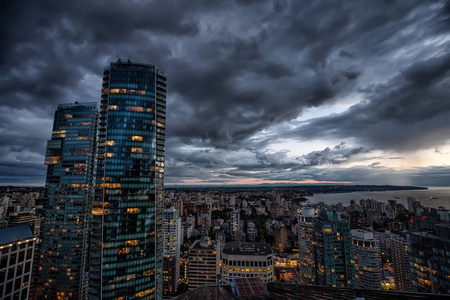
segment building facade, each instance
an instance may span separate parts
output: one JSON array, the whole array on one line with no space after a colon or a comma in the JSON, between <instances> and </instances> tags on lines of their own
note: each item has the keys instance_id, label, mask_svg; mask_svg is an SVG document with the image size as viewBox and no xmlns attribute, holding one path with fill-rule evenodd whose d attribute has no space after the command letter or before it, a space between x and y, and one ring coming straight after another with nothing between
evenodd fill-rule
<instances>
[{"instance_id":1,"label":"building facade","mask_svg":"<svg viewBox=\"0 0 450 300\"><path fill-rule=\"evenodd\" d=\"M354 258L355 260L355 270L356 274L357 288L379 290L381 289L382 275L382 266L380 244L380 240L373 232L359 229L355 229L351 231L352 237Z\"/></svg>"},{"instance_id":2,"label":"building facade","mask_svg":"<svg viewBox=\"0 0 450 300\"><path fill-rule=\"evenodd\" d=\"M314 265L315 285L352 288L356 288L355 265L353 256L352 237L351 239L350 223L342 221L340 212L331 211L322 211L317 218L313 218L314 246Z\"/></svg>"},{"instance_id":3,"label":"building facade","mask_svg":"<svg viewBox=\"0 0 450 300\"><path fill-rule=\"evenodd\" d=\"M32 231L28 225L18 226L0 230L0 299L4 300L23 299L29 299L30 289L32 277L33 261L36 238L33 235Z\"/></svg>"},{"instance_id":4,"label":"building facade","mask_svg":"<svg viewBox=\"0 0 450 300\"><path fill-rule=\"evenodd\" d=\"M406 238L401 237L397 235L390 235L390 245L394 275L395 291L403 291L407 292L410 291L410 284L411 286L410 277L410 266L408 254L408 242Z\"/></svg>"},{"instance_id":5,"label":"building facade","mask_svg":"<svg viewBox=\"0 0 450 300\"><path fill-rule=\"evenodd\" d=\"M315 280L314 268L313 245L313 234L312 227L313 219L316 217L314 208L310 207L303 207L298 217L298 224L297 226L298 234L299 262L300 282L306 285L310 285L314 284Z\"/></svg>"},{"instance_id":6,"label":"building facade","mask_svg":"<svg viewBox=\"0 0 450 300\"><path fill-rule=\"evenodd\" d=\"M46 181L46 192L43 205L45 212L42 222L40 252L41 258L39 264L42 269L38 273L37 289L42 297L46 296L50 299L82 299L87 291L87 279L86 275L88 258L87 251L88 244L91 192L93 173L93 152L95 144L95 134L97 114L97 103L77 103L59 105L55 113L52 136L47 145L45 163L48 167Z\"/></svg>"},{"instance_id":7,"label":"building facade","mask_svg":"<svg viewBox=\"0 0 450 300\"><path fill-rule=\"evenodd\" d=\"M92 223L89 289L90 299L162 299L163 243L162 219L163 215L163 194L165 137L166 75L155 66L141 63L123 62L119 60L104 69L103 82L98 130L98 137L95 173L95 193L92 209Z\"/></svg>"},{"instance_id":8,"label":"building facade","mask_svg":"<svg viewBox=\"0 0 450 300\"><path fill-rule=\"evenodd\" d=\"M410 264L411 278L411 290L414 292L420 292L442 294L450 294L450 224L435 224L436 236L425 232L410 232L410 246L408 252Z\"/></svg>"},{"instance_id":9,"label":"building facade","mask_svg":"<svg viewBox=\"0 0 450 300\"><path fill-rule=\"evenodd\" d=\"M180 251L182 236L181 219L178 212L179 211L172 207L164 210L163 223L164 245L163 272L163 293L166 295L171 295L176 292L180 281Z\"/></svg>"},{"instance_id":10,"label":"building facade","mask_svg":"<svg viewBox=\"0 0 450 300\"><path fill-rule=\"evenodd\" d=\"M222 275L224 275L223 281L228 284L229 280L229 277L236 277L259 278L263 283L274 282L273 252L269 244L257 242L237 243L239 242L231 242L225 244L222 254Z\"/></svg>"},{"instance_id":11,"label":"building facade","mask_svg":"<svg viewBox=\"0 0 450 300\"><path fill-rule=\"evenodd\" d=\"M216 277L220 270L220 264L219 259L220 255L215 242L211 241L209 237L202 237L202 239L194 242L189 249L188 260L188 284L189 290L197 288L205 284L214 285L216 284Z\"/></svg>"}]
</instances>

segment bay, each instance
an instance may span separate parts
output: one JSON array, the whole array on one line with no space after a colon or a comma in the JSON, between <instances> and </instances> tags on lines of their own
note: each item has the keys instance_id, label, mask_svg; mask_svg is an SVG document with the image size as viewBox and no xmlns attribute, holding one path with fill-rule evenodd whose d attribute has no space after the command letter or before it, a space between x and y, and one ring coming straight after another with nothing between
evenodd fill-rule
<instances>
[{"instance_id":1,"label":"bay","mask_svg":"<svg viewBox=\"0 0 450 300\"><path fill-rule=\"evenodd\" d=\"M447 209L450 209L450 187L428 187L428 189L422 190L412 190L390 191L364 192L338 193L318 194L306 197L309 201L304 204L324 202L326 204L336 204L340 202L347 207L352 199L357 201L358 204L360 199L373 199L378 201L387 203L390 200L395 200L407 207L407 198L412 197L421 202L422 206L427 207L438 208L442 206Z\"/></svg>"}]
</instances>

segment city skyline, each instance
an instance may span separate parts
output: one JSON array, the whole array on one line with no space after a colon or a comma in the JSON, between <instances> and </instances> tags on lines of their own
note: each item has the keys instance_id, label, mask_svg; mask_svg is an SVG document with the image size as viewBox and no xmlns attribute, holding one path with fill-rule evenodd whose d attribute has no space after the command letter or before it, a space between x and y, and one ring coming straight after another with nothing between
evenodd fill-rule
<instances>
[{"instance_id":1,"label":"city skyline","mask_svg":"<svg viewBox=\"0 0 450 300\"><path fill-rule=\"evenodd\" d=\"M107 5L82 1L62 3L52 1L33 3L15 1L4 6L0 14L4 46L1 50L0 103L1 130L0 163L0 185L44 185L46 169L44 162L46 141L50 139L54 111L59 103L100 102L103 67L118 57L155 64L169 74L165 185L208 185L278 183L318 183L448 185L450 157L448 114L450 47L448 12L450 8L447 2L401 1L397 2L345 1L331 3L327 1L302 2L280 1L268 2L234 1L213 5L208 2L139 2L114 1Z\"/></svg>"}]
</instances>

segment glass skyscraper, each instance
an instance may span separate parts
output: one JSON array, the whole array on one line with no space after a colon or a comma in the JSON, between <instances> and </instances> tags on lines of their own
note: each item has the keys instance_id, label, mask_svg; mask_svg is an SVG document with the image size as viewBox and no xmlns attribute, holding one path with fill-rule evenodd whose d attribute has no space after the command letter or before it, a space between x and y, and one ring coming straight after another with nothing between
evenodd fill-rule
<instances>
[{"instance_id":1,"label":"glass skyscraper","mask_svg":"<svg viewBox=\"0 0 450 300\"><path fill-rule=\"evenodd\" d=\"M39 298L56 299L82 299L87 292L87 281L86 274L90 208L89 204L91 195L93 162L93 151L95 143L95 133L97 113L97 103L77 103L71 104L63 104L59 105L55 114L52 137L47 144L45 162L48 166L46 181L46 193L44 201L45 214L43 220L41 234L41 254L37 285L37 291L40 292Z\"/></svg>"},{"instance_id":2,"label":"glass skyscraper","mask_svg":"<svg viewBox=\"0 0 450 300\"><path fill-rule=\"evenodd\" d=\"M95 175L95 194L92 209L92 221L89 290L90 299L162 299L163 244L162 229L165 138L166 75L153 65L139 63L123 62L119 60L104 69L101 105L98 127Z\"/></svg>"}]
</instances>

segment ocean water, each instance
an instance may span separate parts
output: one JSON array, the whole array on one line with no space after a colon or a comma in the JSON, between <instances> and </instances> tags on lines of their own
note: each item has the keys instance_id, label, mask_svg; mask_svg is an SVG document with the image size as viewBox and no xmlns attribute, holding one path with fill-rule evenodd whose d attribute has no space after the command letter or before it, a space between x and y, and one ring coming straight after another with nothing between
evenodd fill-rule
<instances>
[{"instance_id":1,"label":"ocean water","mask_svg":"<svg viewBox=\"0 0 450 300\"><path fill-rule=\"evenodd\" d=\"M335 204L340 202L345 206L349 205L352 199L358 201L361 199L373 199L382 202L387 202L389 200L396 200L397 202L407 206L407 197L415 197L425 207L430 207L437 208L441 206L445 207L446 209L450 209L450 187L428 187L428 190L411 190L393 191L371 192L334 193L328 194L316 194L313 196L305 197L309 199L308 203L314 203L323 202L327 204ZM430 197L436 198L438 199L430 199Z\"/></svg>"}]
</instances>

